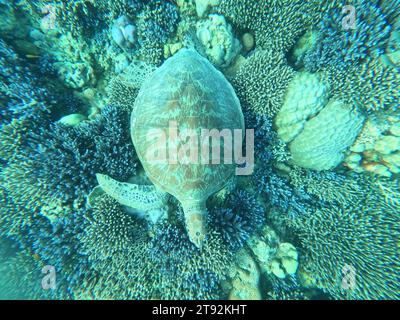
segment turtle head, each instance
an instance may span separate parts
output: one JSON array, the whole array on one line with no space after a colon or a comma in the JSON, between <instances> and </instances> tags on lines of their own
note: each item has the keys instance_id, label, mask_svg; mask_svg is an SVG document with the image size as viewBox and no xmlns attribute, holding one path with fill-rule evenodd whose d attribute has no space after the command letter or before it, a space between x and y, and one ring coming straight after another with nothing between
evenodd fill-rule
<instances>
[{"instance_id":1,"label":"turtle head","mask_svg":"<svg viewBox=\"0 0 400 320\"><path fill-rule=\"evenodd\" d=\"M205 240L206 236L205 218L207 213L207 209L206 208L205 203L190 203L188 204L183 204L185 219L186 227L190 241L194 244L199 248L201 248Z\"/></svg>"}]
</instances>

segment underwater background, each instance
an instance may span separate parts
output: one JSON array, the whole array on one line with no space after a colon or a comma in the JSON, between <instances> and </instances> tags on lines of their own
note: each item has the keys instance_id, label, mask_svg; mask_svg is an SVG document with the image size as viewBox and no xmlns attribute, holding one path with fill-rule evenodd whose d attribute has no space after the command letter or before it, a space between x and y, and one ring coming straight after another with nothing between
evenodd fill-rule
<instances>
[{"instance_id":1,"label":"underwater background","mask_svg":"<svg viewBox=\"0 0 400 320\"><path fill-rule=\"evenodd\" d=\"M44 1L0 0L0 299L367 299L400 299L400 0L309 0L76 0ZM171 195L158 208L141 206L154 200L154 189L138 157L130 135L132 107L144 82L169 58L177 54L183 48L193 48L224 74L239 99L246 128L254 128L254 173L248 176L235 176L224 182L224 188L209 197L207 203L207 240L199 248L189 239L182 205ZM136 208L123 205L98 186L97 174L138 185ZM145 92L156 100L157 93Z\"/></svg>"}]
</instances>

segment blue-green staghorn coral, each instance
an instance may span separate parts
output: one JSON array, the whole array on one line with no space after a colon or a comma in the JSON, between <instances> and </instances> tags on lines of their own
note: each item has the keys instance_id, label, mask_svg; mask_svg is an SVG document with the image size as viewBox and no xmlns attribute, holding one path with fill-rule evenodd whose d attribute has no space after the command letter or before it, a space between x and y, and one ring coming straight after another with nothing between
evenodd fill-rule
<instances>
[{"instance_id":1,"label":"blue-green staghorn coral","mask_svg":"<svg viewBox=\"0 0 400 320\"><path fill-rule=\"evenodd\" d=\"M396 270L399 271L399 264L398 245L400 240L398 206L399 193L398 184L383 179L379 181L368 182L364 181L358 182L364 184L365 190L360 190L356 198L351 203L341 206L330 206L317 209L311 208L308 213L289 222L297 232L304 246L309 252L309 260L305 265L306 272L313 274L319 286L337 299L399 299L399 284ZM353 270L356 284L352 290L347 290L343 284L345 271L342 270L347 266Z\"/></svg>"},{"instance_id":2,"label":"blue-green staghorn coral","mask_svg":"<svg viewBox=\"0 0 400 320\"><path fill-rule=\"evenodd\" d=\"M224 0L89 0L35 1L0 0L0 299L247 299L399 299L399 235L400 113L399 107L400 65L400 8L397 0L272 1ZM138 143L132 144L130 118L142 117L151 104L161 100L169 107L217 103L223 110L212 122L228 120L229 99L217 99L217 94L205 98L200 89L210 77L194 78L197 62L205 61L216 68L232 87L243 115L246 129L254 129L254 170L250 176L234 176L222 183L206 202L205 237L202 246L196 246L189 237L183 208L173 196L157 190L138 153ZM163 92L172 92L173 99L162 100L163 95L149 90L137 100L144 82L149 89L157 82L157 70L183 49L195 50L205 58L191 60L186 78L175 91L179 79L169 78L159 85ZM117 186L137 185L134 206L127 207L123 197L124 189L104 184L104 176L121 183ZM44 266L55 267L57 289L46 290L42 286ZM341 126L329 115L333 106L340 106ZM148 103L141 114L135 114L134 105L144 100ZM169 190L172 195L182 193L175 182ZM290 253L281 252L278 248L291 248ZM352 7L355 11L353 27L351 13Z\"/></svg>"}]
</instances>

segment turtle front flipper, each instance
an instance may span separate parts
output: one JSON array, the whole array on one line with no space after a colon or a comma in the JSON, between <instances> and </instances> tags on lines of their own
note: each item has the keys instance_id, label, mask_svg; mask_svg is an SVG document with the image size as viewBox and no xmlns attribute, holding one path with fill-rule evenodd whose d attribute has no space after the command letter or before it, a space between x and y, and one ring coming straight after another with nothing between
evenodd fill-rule
<instances>
[{"instance_id":1,"label":"turtle front flipper","mask_svg":"<svg viewBox=\"0 0 400 320\"><path fill-rule=\"evenodd\" d=\"M138 210L145 211L156 209L160 208L165 205L167 198L167 193L157 190L153 185L141 185L119 182L106 175L100 174L96 174L96 178L102 190L121 204Z\"/></svg>"},{"instance_id":2,"label":"turtle front flipper","mask_svg":"<svg viewBox=\"0 0 400 320\"><path fill-rule=\"evenodd\" d=\"M201 248L203 244L206 237L206 220L207 210L205 202L182 202L184 212L186 228L189 236L190 241L194 244L199 248Z\"/></svg>"}]
</instances>

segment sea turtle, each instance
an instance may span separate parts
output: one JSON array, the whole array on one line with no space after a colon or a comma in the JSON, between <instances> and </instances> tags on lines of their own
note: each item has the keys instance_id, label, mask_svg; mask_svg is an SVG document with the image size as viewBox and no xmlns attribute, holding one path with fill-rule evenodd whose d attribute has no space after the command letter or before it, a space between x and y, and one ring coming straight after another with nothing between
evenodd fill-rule
<instances>
[{"instance_id":1,"label":"sea turtle","mask_svg":"<svg viewBox=\"0 0 400 320\"><path fill-rule=\"evenodd\" d=\"M223 148L226 141L221 138L209 145L202 144L201 134L203 129L230 130L240 130L244 135L244 121L240 103L232 87L220 71L214 68L212 64L193 49L181 49L178 53L168 59L145 80L134 103L131 119L131 136L138 156L148 177L155 186L153 190L148 185L146 191L140 186L118 182L104 175L97 175L99 184L104 191L121 203L133 207L141 205L144 209L162 205L165 193L171 194L179 200L184 210L186 227L190 240L200 248L206 236L205 223L206 201L210 195L222 189L235 172L236 164L224 160ZM192 158L187 152L190 147L206 146L204 150L209 151L216 143L221 149L220 163L212 164L200 159L201 150L197 147L198 153ZM149 158L149 154L169 155L156 161ZM192 130L190 136L181 133L189 133L188 129ZM167 138L164 144L162 137ZM151 154L150 149L156 152Z\"/></svg>"}]
</instances>

